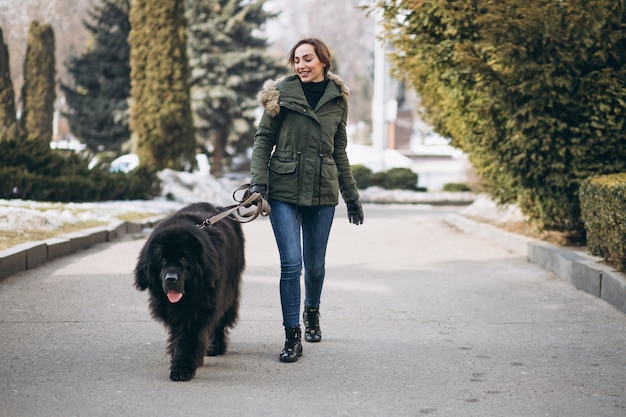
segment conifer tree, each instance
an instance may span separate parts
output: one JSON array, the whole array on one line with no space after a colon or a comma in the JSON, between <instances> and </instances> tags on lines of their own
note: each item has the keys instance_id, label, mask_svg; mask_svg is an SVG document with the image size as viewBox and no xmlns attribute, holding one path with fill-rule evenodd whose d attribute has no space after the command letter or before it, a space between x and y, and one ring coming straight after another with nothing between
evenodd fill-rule
<instances>
[{"instance_id":1,"label":"conifer tree","mask_svg":"<svg viewBox=\"0 0 626 417\"><path fill-rule=\"evenodd\" d=\"M470 2L463 0L402 1L392 2L377 0L376 7L382 12L385 38L395 49L390 55L395 67L395 74L404 79L419 93L428 118L439 132L452 138L452 143L467 152L476 172L483 178L483 188L501 203L516 203L540 229L565 232L571 240L579 242L584 236L578 192L581 181L591 176L621 172L626 170L626 27L626 2L610 0L509 0L505 2Z\"/></svg>"},{"instance_id":2,"label":"conifer tree","mask_svg":"<svg viewBox=\"0 0 626 417\"><path fill-rule=\"evenodd\" d=\"M79 138L93 151L111 150L119 151L122 144L130 138L128 123L128 101L130 93L130 76L128 35L130 30L129 15L130 4L128 0L103 0L101 4L95 6L89 14L93 23L84 22L85 27L91 33L93 46L79 57L72 57L67 67L73 78L73 87L61 84L69 109L65 115L69 122L72 132Z\"/></svg>"},{"instance_id":3,"label":"conifer tree","mask_svg":"<svg viewBox=\"0 0 626 417\"><path fill-rule=\"evenodd\" d=\"M49 144L52 137L55 94L55 42L53 28L47 24L41 24L37 21L32 21L29 29L27 49L24 65L24 82L22 90L22 109L21 126L29 140L39 140Z\"/></svg>"},{"instance_id":4,"label":"conifer tree","mask_svg":"<svg viewBox=\"0 0 626 417\"><path fill-rule=\"evenodd\" d=\"M265 0L250 1L234 0L187 0L188 40L191 74L192 104L197 135L202 143L213 148L211 171L214 176L221 176L223 172L223 161L227 156L226 148L233 149L232 153L241 152L251 145L254 134L256 95L265 80L275 77L286 69L284 64L264 53L268 45L266 39L258 36L259 30L267 20L276 16L264 10Z\"/></svg>"},{"instance_id":5,"label":"conifer tree","mask_svg":"<svg viewBox=\"0 0 626 417\"><path fill-rule=\"evenodd\" d=\"M189 71L187 59L184 10L183 0L132 0L130 14L131 31L129 35L131 76L131 129L136 137L134 146L142 166L157 169L169 168L180 170L195 166L196 143L194 138L189 89Z\"/></svg>"},{"instance_id":6,"label":"conifer tree","mask_svg":"<svg viewBox=\"0 0 626 417\"><path fill-rule=\"evenodd\" d=\"M4 43L2 30L0 28L0 142L10 140L16 139L18 134L18 126L16 117L15 96L12 81L10 76L9 55L7 45Z\"/></svg>"}]
</instances>

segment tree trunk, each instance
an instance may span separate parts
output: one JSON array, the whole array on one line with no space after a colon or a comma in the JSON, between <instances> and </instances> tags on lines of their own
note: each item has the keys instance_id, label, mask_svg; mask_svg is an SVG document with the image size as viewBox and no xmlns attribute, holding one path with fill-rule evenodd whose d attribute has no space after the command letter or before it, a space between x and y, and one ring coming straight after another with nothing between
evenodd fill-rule
<instances>
[{"instance_id":1,"label":"tree trunk","mask_svg":"<svg viewBox=\"0 0 626 417\"><path fill-rule=\"evenodd\" d=\"M225 154L225 143L226 145L225 132L222 130L217 130L215 136L213 154L211 166L211 173L215 178L219 178L223 177L223 165L222 165Z\"/></svg>"}]
</instances>

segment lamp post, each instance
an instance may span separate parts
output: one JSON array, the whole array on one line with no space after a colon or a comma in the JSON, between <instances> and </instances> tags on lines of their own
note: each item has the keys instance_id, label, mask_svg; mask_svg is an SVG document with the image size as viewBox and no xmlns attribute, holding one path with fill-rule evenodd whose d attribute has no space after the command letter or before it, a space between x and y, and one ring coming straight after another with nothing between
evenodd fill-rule
<instances>
[{"instance_id":1,"label":"lamp post","mask_svg":"<svg viewBox=\"0 0 626 417\"><path fill-rule=\"evenodd\" d=\"M379 170L383 171L385 167L384 156L384 152L387 147L387 141L388 129L386 129L386 85L387 77L386 54L384 44L382 37L383 32L381 22L381 11L375 12L375 37L374 60L374 86L372 108L372 145L375 151L380 152L380 165Z\"/></svg>"}]
</instances>

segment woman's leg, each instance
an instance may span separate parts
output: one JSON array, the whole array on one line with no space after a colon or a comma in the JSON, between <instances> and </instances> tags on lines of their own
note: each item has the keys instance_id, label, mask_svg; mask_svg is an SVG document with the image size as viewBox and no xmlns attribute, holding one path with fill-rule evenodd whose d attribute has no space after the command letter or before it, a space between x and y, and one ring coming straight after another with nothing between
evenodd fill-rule
<instances>
[{"instance_id":1,"label":"woman's leg","mask_svg":"<svg viewBox=\"0 0 626 417\"><path fill-rule=\"evenodd\" d=\"M303 208L302 223L304 270L305 269L304 279L305 283L305 306L315 308L319 307L320 301L325 275L325 259L328 240L334 216L335 206L323 206L321 207L309 207Z\"/></svg>"},{"instance_id":2,"label":"woman's leg","mask_svg":"<svg viewBox=\"0 0 626 417\"><path fill-rule=\"evenodd\" d=\"M271 207L270 218L280 256L281 273L280 278L280 294L284 327L290 327L299 326L299 312L301 295L300 280L302 268L301 229L302 219L297 206L272 200L270 203Z\"/></svg>"}]
</instances>

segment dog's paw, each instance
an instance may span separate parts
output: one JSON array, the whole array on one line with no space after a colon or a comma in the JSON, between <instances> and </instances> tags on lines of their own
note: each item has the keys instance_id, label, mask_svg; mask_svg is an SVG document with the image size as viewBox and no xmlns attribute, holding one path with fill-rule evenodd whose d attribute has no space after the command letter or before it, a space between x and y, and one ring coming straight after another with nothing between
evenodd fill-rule
<instances>
[{"instance_id":1,"label":"dog's paw","mask_svg":"<svg viewBox=\"0 0 626 417\"><path fill-rule=\"evenodd\" d=\"M216 356L223 355L225 352L225 347L222 345L218 346L214 345L209 345L208 348L207 352L207 356Z\"/></svg>"},{"instance_id":2,"label":"dog's paw","mask_svg":"<svg viewBox=\"0 0 626 417\"><path fill-rule=\"evenodd\" d=\"M192 379L194 375L194 374L193 370L176 367L171 369L170 375L170 379L173 381L188 381Z\"/></svg>"},{"instance_id":3,"label":"dog's paw","mask_svg":"<svg viewBox=\"0 0 626 417\"><path fill-rule=\"evenodd\" d=\"M207 356L216 356L223 355L226 351L227 347L224 338L216 338L214 337L210 340L207 351Z\"/></svg>"}]
</instances>

